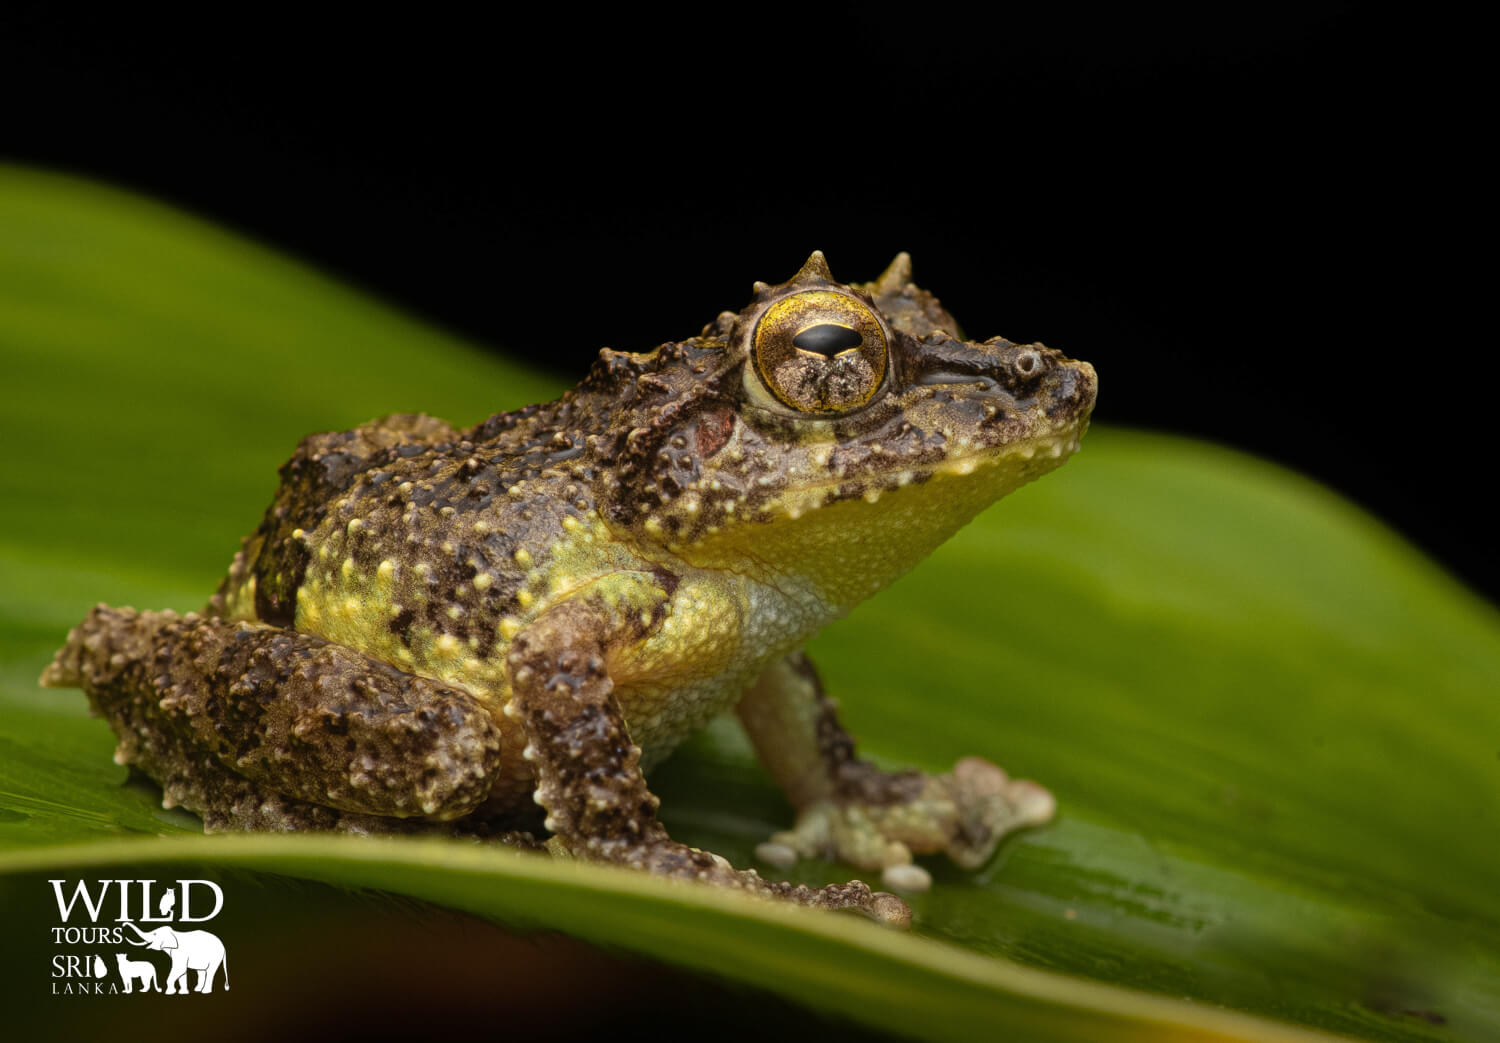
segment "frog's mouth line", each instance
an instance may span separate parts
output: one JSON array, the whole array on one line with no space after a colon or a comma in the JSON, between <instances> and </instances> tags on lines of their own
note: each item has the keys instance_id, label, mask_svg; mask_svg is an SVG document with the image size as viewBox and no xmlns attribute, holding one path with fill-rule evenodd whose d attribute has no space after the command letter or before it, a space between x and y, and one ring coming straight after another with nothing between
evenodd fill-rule
<instances>
[{"instance_id":1,"label":"frog's mouth line","mask_svg":"<svg viewBox=\"0 0 1500 1043\"><path fill-rule=\"evenodd\" d=\"M928 481L940 475L967 476L987 467L1000 466L1010 461L1024 465L1040 458L1044 465L1036 475L1058 466L1079 449L1087 426L1086 421L1064 431L991 448L983 448L930 464L918 465L882 473L809 482L801 486L796 504L784 504L781 513L794 520L809 510L833 501L861 498L870 503L878 501L885 493ZM859 492L845 496L837 496L835 491L847 486L863 487ZM808 503L809 494L818 497L815 503Z\"/></svg>"}]
</instances>

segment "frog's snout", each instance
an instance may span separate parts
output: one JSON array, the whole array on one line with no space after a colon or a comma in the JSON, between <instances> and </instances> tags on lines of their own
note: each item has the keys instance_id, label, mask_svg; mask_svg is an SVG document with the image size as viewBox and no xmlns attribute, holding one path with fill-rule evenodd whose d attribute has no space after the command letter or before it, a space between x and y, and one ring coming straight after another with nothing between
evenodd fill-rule
<instances>
[{"instance_id":1,"label":"frog's snout","mask_svg":"<svg viewBox=\"0 0 1500 1043\"><path fill-rule=\"evenodd\" d=\"M928 386L952 384L981 385L981 394L1003 402L1008 408L1039 412L1059 426L1075 419L1082 423L1092 411L1097 393L1097 375L1090 363L1076 361L1040 343L1016 344L999 337L975 345L940 334L925 339L921 352L910 360L915 384Z\"/></svg>"},{"instance_id":2,"label":"frog's snout","mask_svg":"<svg viewBox=\"0 0 1500 1043\"><path fill-rule=\"evenodd\" d=\"M1066 416L1075 416L1080 423L1087 421L1095 405L1097 394L1097 374L1091 363L1063 358L1044 394L1043 410L1050 419L1062 419Z\"/></svg>"},{"instance_id":3,"label":"frog's snout","mask_svg":"<svg viewBox=\"0 0 1500 1043\"><path fill-rule=\"evenodd\" d=\"M982 346L994 353L995 365L1008 377L1001 385L1012 397L1016 405L1045 420L1055 429L1086 423L1094 407L1097 393L1097 374L1090 363L1069 358L1059 351L1040 344L1015 345L1004 341L991 341Z\"/></svg>"}]
</instances>

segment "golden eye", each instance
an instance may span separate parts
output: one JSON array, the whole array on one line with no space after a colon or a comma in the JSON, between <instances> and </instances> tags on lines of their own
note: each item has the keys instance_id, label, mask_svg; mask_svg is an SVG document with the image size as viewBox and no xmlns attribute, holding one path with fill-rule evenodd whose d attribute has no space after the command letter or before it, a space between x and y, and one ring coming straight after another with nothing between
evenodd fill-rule
<instances>
[{"instance_id":1,"label":"golden eye","mask_svg":"<svg viewBox=\"0 0 1500 1043\"><path fill-rule=\"evenodd\" d=\"M766 310L755 327L752 348L756 370L765 386L784 404L801 412L827 414L845 413L867 404L882 385L887 365L888 345L885 330L871 309L855 297L835 291L811 290L783 297Z\"/></svg>"}]
</instances>

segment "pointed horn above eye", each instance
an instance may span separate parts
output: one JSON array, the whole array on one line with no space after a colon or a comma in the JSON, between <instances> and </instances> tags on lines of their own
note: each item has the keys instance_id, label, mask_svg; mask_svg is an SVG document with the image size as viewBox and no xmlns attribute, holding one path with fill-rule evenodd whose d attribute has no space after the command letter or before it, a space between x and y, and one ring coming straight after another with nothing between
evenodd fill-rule
<instances>
[{"instance_id":1,"label":"pointed horn above eye","mask_svg":"<svg viewBox=\"0 0 1500 1043\"><path fill-rule=\"evenodd\" d=\"M898 253L882 274L875 281L874 288L877 296L886 296L898 293L912 281L912 263L909 253L903 251Z\"/></svg>"},{"instance_id":2,"label":"pointed horn above eye","mask_svg":"<svg viewBox=\"0 0 1500 1043\"><path fill-rule=\"evenodd\" d=\"M822 251L814 250L804 264L790 281L794 283L811 282L835 282Z\"/></svg>"}]
</instances>

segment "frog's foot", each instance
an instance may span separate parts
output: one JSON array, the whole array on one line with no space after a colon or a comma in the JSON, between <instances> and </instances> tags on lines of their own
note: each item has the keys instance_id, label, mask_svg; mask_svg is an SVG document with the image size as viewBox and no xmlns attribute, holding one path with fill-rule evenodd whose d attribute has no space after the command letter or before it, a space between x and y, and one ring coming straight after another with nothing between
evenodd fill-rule
<instances>
[{"instance_id":1,"label":"frog's foot","mask_svg":"<svg viewBox=\"0 0 1500 1043\"><path fill-rule=\"evenodd\" d=\"M765 880L752 870L736 870L722 857L673 841L655 816L660 800L649 791L639 767L641 749L632 743L607 670L606 637L612 629L605 613L583 602L565 602L527 627L514 639L507 660L513 695L504 712L523 726L529 743L522 754L537 778L534 800L546 810L546 828L554 835L547 845L554 853L632 867L675 879L685 879L815 907L856 910L880 922L899 927L910 923L910 909L895 895L874 892L860 881L817 888Z\"/></svg>"},{"instance_id":2,"label":"frog's foot","mask_svg":"<svg viewBox=\"0 0 1500 1043\"><path fill-rule=\"evenodd\" d=\"M546 846L553 854L587 858L624 865L674 879L689 880L809 907L855 911L886 926L905 928L910 926L912 915L910 907L894 894L876 891L860 880L817 887L765 879L755 870L737 870L721 856L671 840L663 833L644 843L609 846L606 851L587 843L581 845L555 836Z\"/></svg>"},{"instance_id":3,"label":"frog's foot","mask_svg":"<svg viewBox=\"0 0 1500 1043\"><path fill-rule=\"evenodd\" d=\"M1015 830L1048 822L1055 812L1055 800L1047 790L1031 780L1013 780L1001 769L980 757L960 759L951 773L930 777L914 773L883 774L864 762L851 762L870 774L858 784L841 790L887 798L872 800L839 793L804 806L792 830L779 833L756 849L757 859L786 869L800 858L834 859L882 873L882 884L896 891L923 891L931 885L930 874L912 862L913 854L944 852L963 869L978 869L993 853L1001 839Z\"/></svg>"},{"instance_id":4,"label":"frog's foot","mask_svg":"<svg viewBox=\"0 0 1500 1043\"><path fill-rule=\"evenodd\" d=\"M737 712L765 764L799 812L796 826L758 847L759 860L786 869L803 857L839 860L882 873L883 884L893 890L920 891L931 885L927 871L912 863L913 854L945 852L959 865L970 870L984 864L1007 833L1050 820L1056 805L1049 791L1029 780L1012 780L1002 769L979 757L965 757L947 774L931 776L916 771L886 772L856 756L853 741L838 720L836 702L824 694L812 664L799 652L774 662L743 696Z\"/></svg>"}]
</instances>

